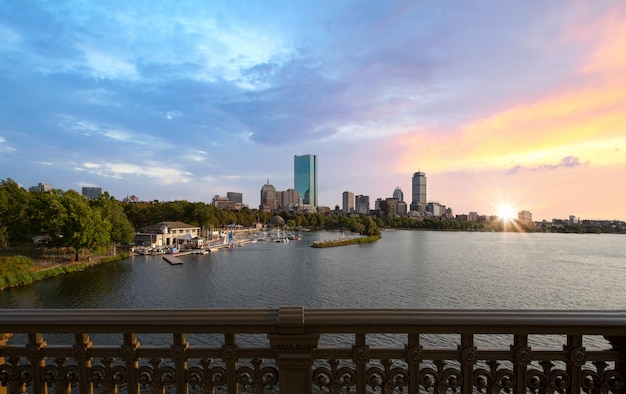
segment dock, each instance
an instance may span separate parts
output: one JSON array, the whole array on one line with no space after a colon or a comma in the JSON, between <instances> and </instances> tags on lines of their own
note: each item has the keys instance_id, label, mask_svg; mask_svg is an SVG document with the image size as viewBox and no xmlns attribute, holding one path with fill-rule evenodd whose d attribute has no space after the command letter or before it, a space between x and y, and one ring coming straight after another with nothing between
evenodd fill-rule
<instances>
[{"instance_id":1,"label":"dock","mask_svg":"<svg viewBox=\"0 0 626 394\"><path fill-rule=\"evenodd\" d=\"M177 257L173 255L166 255L162 258L172 265L182 265L183 263L183 261Z\"/></svg>"}]
</instances>

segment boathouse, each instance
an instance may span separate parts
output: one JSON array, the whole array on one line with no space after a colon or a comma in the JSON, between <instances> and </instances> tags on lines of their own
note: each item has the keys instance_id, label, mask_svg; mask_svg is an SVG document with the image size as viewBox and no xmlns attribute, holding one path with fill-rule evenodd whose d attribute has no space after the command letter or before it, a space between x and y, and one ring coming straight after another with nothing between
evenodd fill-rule
<instances>
[{"instance_id":1,"label":"boathouse","mask_svg":"<svg viewBox=\"0 0 626 394\"><path fill-rule=\"evenodd\" d=\"M164 221L156 224L141 228L138 233L135 234L134 242L138 245L148 245L165 246L178 245L200 237L202 228L182 222L176 221Z\"/></svg>"}]
</instances>

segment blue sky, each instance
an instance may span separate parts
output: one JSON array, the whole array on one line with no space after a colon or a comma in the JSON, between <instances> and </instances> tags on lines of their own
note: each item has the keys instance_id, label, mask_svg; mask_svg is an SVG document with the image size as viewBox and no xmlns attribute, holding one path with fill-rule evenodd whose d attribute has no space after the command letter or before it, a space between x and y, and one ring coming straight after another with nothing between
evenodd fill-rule
<instances>
[{"instance_id":1,"label":"blue sky","mask_svg":"<svg viewBox=\"0 0 626 394\"><path fill-rule=\"evenodd\" d=\"M533 212L536 219L576 215L585 218L626 218L626 186L614 181L626 171L626 77L626 3L577 1L525 2L475 1L446 2L424 1L263 1L0 1L0 179L11 178L26 187L45 182L62 189L98 186L120 199L131 193L142 199L208 201L214 196L238 190L250 207L258 207L260 189L267 179L280 191L293 187L293 155L318 154L320 203L334 208L345 189L375 199L389 197L397 185L410 197L411 175L420 169L428 176L428 198L450 206L458 213L494 213L503 202Z\"/></svg>"}]
</instances>

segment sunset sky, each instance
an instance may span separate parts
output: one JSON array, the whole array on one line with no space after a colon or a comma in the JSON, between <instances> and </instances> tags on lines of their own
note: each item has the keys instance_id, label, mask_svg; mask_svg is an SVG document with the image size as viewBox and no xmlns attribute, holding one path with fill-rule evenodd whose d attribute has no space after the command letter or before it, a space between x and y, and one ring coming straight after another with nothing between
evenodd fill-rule
<instances>
[{"instance_id":1,"label":"sunset sky","mask_svg":"<svg viewBox=\"0 0 626 394\"><path fill-rule=\"evenodd\" d=\"M437 201L460 213L496 214L501 204L531 211L535 220L569 217L626 220L626 1L332 1L28 1L0 0L0 179L10 178L27 188L43 181L63 190L98 185L120 200L131 193L143 200L183 200L211 202L212 196L238 190L251 208L258 208L260 189L268 180L279 190L293 188L293 156L310 153L318 155L320 203L335 208L345 190L375 198L389 198L398 185L410 201L412 173L422 170L428 176L428 201Z\"/></svg>"}]
</instances>

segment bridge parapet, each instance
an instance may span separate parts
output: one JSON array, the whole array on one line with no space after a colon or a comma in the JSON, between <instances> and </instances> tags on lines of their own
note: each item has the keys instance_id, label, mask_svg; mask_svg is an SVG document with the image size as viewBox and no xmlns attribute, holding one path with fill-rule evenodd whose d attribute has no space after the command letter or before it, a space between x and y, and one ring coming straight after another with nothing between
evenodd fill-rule
<instances>
[{"instance_id":1,"label":"bridge parapet","mask_svg":"<svg viewBox=\"0 0 626 394\"><path fill-rule=\"evenodd\" d=\"M278 309L179 310L0 310L0 338L0 383L9 394L28 392L36 393L115 393L122 389L128 393L162 393L173 390L177 393L306 393L321 392L442 393L446 392L521 393L625 393L626 311L452 310L364 309L305 309L301 307L282 307Z\"/></svg>"}]
</instances>

